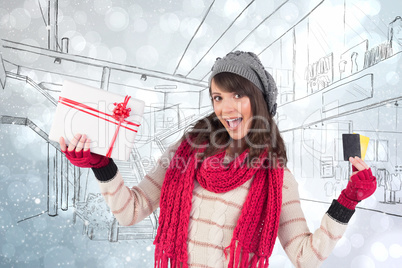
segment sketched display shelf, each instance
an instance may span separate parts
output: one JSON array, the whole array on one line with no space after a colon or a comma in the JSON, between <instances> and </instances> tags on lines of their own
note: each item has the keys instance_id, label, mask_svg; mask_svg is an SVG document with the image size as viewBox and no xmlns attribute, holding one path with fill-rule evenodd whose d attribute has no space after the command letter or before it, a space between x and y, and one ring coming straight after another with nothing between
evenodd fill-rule
<instances>
[{"instance_id":1,"label":"sketched display shelf","mask_svg":"<svg viewBox=\"0 0 402 268\"><path fill-rule=\"evenodd\" d=\"M300 107L304 107L304 113L292 113L292 120L284 120L280 121L282 133L299 129L304 129L324 121L335 119L362 111L382 106L388 102L394 102L401 99L400 91L396 90L390 90L382 85L386 84L386 77L383 75L377 75L382 73L383 68L382 63L388 61L394 60L396 66L400 66L402 59L402 52L398 52L369 66L350 75L334 82L328 86L313 93L305 97L294 100L278 106L278 112L296 110ZM348 96L348 98L339 98L339 96ZM319 116L318 120L316 114L318 110Z\"/></svg>"}]
</instances>

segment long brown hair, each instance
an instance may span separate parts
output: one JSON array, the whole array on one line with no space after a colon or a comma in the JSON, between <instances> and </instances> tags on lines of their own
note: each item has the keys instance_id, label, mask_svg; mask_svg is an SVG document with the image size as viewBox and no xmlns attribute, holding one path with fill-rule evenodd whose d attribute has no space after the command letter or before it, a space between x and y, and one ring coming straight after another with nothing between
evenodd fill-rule
<instances>
[{"instance_id":1,"label":"long brown hair","mask_svg":"<svg viewBox=\"0 0 402 268\"><path fill-rule=\"evenodd\" d=\"M286 147L276 124L268 111L267 105L264 99L262 92L250 81L238 75L232 73L224 72L218 74L213 77L214 83L225 92L233 92L249 98L252 109L252 120L250 129L245 138L246 144L246 148L249 148L248 165L256 158L259 158L261 154L266 150L267 156L273 163L280 162L281 167L285 167L287 163ZM231 139L229 134L214 112L212 114L196 122L190 130L184 134L183 139L191 140L191 144L194 149L204 147L206 148L202 156L204 158L215 154L224 150L229 146ZM211 87L209 90L211 96Z\"/></svg>"}]
</instances>

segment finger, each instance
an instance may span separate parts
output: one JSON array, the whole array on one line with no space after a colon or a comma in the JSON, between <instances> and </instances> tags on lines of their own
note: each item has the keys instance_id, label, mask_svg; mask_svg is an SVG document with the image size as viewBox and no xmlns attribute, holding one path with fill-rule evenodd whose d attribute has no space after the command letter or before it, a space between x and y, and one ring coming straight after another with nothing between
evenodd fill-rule
<instances>
[{"instance_id":1,"label":"finger","mask_svg":"<svg viewBox=\"0 0 402 268\"><path fill-rule=\"evenodd\" d=\"M68 151L74 151L79 140L80 140L81 136L81 134L76 134L70 143L68 147Z\"/></svg>"},{"instance_id":2,"label":"finger","mask_svg":"<svg viewBox=\"0 0 402 268\"><path fill-rule=\"evenodd\" d=\"M75 157L78 159L83 157L83 150L82 149L78 151L74 151L75 153Z\"/></svg>"},{"instance_id":3,"label":"finger","mask_svg":"<svg viewBox=\"0 0 402 268\"><path fill-rule=\"evenodd\" d=\"M83 157L86 158L90 158L91 157L91 153L90 150L84 150L83 153Z\"/></svg>"},{"instance_id":4,"label":"finger","mask_svg":"<svg viewBox=\"0 0 402 268\"><path fill-rule=\"evenodd\" d=\"M364 171L363 169L360 173L359 171L356 176L355 175L356 180L363 181L368 180L370 177L369 171L366 168Z\"/></svg>"},{"instance_id":5,"label":"finger","mask_svg":"<svg viewBox=\"0 0 402 268\"><path fill-rule=\"evenodd\" d=\"M76 152L76 153L81 151L83 149L85 141L86 141L86 135L84 135L86 134L82 135L77 145L75 150Z\"/></svg>"},{"instance_id":6,"label":"finger","mask_svg":"<svg viewBox=\"0 0 402 268\"><path fill-rule=\"evenodd\" d=\"M350 157L349 160L353 166L355 166L358 171L366 169L365 168L360 162L355 159L357 158Z\"/></svg>"},{"instance_id":7,"label":"finger","mask_svg":"<svg viewBox=\"0 0 402 268\"><path fill-rule=\"evenodd\" d=\"M60 148L63 153L65 153L65 152L67 148L65 141L63 137L60 137L59 140Z\"/></svg>"},{"instance_id":8,"label":"finger","mask_svg":"<svg viewBox=\"0 0 402 268\"><path fill-rule=\"evenodd\" d=\"M90 144L91 140L89 139L87 139L84 146L84 150L83 153L84 157L90 157L91 153L90 152Z\"/></svg>"},{"instance_id":9,"label":"finger","mask_svg":"<svg viewBox=\"0 0 402 268\"><path fill-rule=\"evenodd\" d=\"M84 145L84 152L90 150L90 144L91 140L89 139L87 139Z\"/></svg>"},{"instance_id":10,"label":"finger","mask_svg":"<svg viewBox=\"0 0 402 268\"><path fill-rule=\"evenodd\" d=\"M355 159L355 160L361 164L362 166L363 164L364 169L368 169L369 167L360 157L356 156Z\"/></svg>"}]
</instances>

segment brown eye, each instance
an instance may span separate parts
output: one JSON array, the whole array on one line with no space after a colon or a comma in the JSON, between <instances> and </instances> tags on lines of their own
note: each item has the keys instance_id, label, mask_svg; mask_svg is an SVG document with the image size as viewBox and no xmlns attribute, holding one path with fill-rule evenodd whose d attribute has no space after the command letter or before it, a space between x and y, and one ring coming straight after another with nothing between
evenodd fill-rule
<instances>
[{"instance_id":1,"label":"brown eye","mask_svg":"<svg viewBox=\"0 0 402 268\"><path fill-rule=\"evenodd\" d=\"M213 99L216 103L217 102L221 100L222 98L219 96L214 96Z\"/></svg>"}]
</instances>

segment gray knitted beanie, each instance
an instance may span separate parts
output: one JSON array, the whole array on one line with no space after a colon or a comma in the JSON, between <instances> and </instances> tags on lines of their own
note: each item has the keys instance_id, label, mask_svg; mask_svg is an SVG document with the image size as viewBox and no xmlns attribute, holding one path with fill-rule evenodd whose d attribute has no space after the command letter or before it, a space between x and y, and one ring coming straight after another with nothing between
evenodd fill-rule
<instances>
[{"instance_id":1,"label":"gray knitted beanie","mask_svg":"<svg viewBox=\"0 0 402 268\"><path fill-rule=\"evenodd\" d=\"M265 100L267 104L269 113L273 116L276 114L277 103L276 102L278 91L274 80L272 76L266 71L261 62L256 54L249 52L236 51L228 53L224 58L218 58L213 66L211 75L209 79L209 86L213 77L219 73L226 72L234 73L243 77L252 82L256 87L262 91Z\"/></svg>"}]
</instances>

